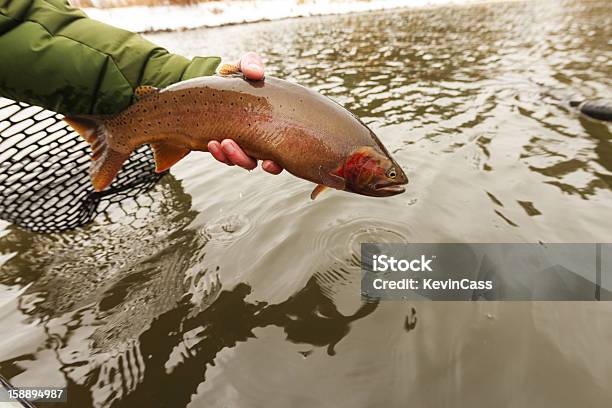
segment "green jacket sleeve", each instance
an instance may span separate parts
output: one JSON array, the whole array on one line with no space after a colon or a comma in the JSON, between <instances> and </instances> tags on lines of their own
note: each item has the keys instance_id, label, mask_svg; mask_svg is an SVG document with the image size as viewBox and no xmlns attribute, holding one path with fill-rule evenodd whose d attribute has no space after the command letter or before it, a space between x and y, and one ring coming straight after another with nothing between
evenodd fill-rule
<instances>
[{"instance_id":1,"label":"green jacket sleeve","mask_svg":"<svg viewBox=\"0 0 612 408\"><path fill-rule=\"evenodd\" d=\"M121 111L133 102L133 89L140 85L151 85L161 88L185 79L213 74L220 61L218 57L197 57L190 61L184 57L172 54L137 35L90 19L81 11L68 5L65 0L0 0L0 96L36 105L68 115L83 114L111 114Z\"/></svg>"}]
</instances>

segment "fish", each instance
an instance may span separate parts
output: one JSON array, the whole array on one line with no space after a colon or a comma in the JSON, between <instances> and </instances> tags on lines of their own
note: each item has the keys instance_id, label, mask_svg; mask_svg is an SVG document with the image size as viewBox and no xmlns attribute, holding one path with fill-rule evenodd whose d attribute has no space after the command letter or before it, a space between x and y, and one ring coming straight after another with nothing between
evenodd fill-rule
<instances>
[{"instance_id":1,"label":"fish","mask_svg":"<svg viewBox=\"0 0 612 408\"><path fill-rule=\"evenodd\" d=\"M157 173L166 171L192 151L207 151L207 143L214 140L232 139L250 156L259 160L273 160L293 175L316 184L310 196L313 200L323 191L329 188L375 197L385 197L403 193L409 179L375 134L357 117L339 104L315 91L295 83L270 76L260 81L250 81L230 68L224 67L225 75L216 75L196 78L176 83L160 90L150 86L139 87L135 89L136 102L116 115L102 116L88 115L68 116L63 119L91 145L92 152L90 174L92 185L97 192L108 188L132 152L142 144L149 144L153 151Z\"/></svg>"},{"instance_id":2,"label":"fish","mask_svg":"<svg viewBox=\"0 0 612 408\"><path fill-rule=\"evenodd\" d=\"M569 102L571 107L576 107L581 113L590 118L602 121L612 122L612 100L600 99L595 100L573 101Z\"/></svg>"}]
</instances>

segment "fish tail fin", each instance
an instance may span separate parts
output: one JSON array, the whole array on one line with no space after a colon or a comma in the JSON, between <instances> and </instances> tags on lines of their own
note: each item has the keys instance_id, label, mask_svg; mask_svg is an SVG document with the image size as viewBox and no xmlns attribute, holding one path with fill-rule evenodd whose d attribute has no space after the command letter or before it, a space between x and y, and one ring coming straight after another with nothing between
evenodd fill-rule
<instances>
[{"instance_id":1,"label":"fish tail fin","mask_svg":"<svg viewBox=\"0 0 612 408\"><path fill-rule=\"evenodd\" d=\"M91 117L67 117L63 119L88 142L92 149L92 162L90 170L90 175L93 186L96 191L102 191L108 187L115 178L125 161L129 158L129 154L115 150L108 143L110 138L112 138L105 125L103 120Z\"/></svg>"}]
</instances>

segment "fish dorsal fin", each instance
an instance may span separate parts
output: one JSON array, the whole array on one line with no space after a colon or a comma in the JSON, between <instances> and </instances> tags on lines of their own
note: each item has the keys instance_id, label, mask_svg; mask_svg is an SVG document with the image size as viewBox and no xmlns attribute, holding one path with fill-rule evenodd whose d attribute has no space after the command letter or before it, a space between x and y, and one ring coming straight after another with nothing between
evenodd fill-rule
<instances>
[{"instance_id":1,"label":"fish dorsal fin","mask_svg":"<svg viewBox=\"0 0 612 408\"><path fill-rule=\"evenodd\" d=\"M190 152L188 148L167 143L151 143L152 150L153 149L156 167L156 172L160 173L166 171Z\"/></svg>"},{"instance_id":2,"label":"fish dorsal fin","mask_svg":"<svg viewBox=\"0 0 612 408\"><path fill-rule=\"evenodd\" d=\"M158 88L151 86L145 85L143 86L139 86L135 88L134 93L137 99L142 99L149 96L156 94L160 91L159 90Z\"/></svg>"},{"instance_id":3,"label":"fish dorsal fin","mask_svg":"<svg viewBox=\"0 0 612 408\"><path fill-rule=\"evenodd\" d=\"M310 196L312 200L315 200L318 196L320 194L324 191L328 189L328 187L324 185L320 184L318 184L314 189L311 194L311 196Z\"/></svg>"},{"instance_id":4,"label":"fish dorsal fin","mask_svg":"<svg viewBox=\"0 0 612 408\"><path fill-rule=\"evenodd\" d=\"M237 64L223 64L219 69L219 74L223 76L228 76L239 73L240 71L240 66Z\"/></svg>"}]
</instances>

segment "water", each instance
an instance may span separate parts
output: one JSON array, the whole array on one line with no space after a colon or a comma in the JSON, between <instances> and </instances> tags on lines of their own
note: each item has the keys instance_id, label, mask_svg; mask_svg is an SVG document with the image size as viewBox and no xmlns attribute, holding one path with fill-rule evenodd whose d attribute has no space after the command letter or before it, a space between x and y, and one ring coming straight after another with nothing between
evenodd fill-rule
<instances>
[{"instance_id":1,"label":"water","mask_svg":"<svg viewBox=\"0 0 612 408\"><path fill-rule=\"evenodd\" d=\"M32 234L6 225L0 239L0 323L0 373L17 385L67 385L70 407L104 406L125 407L280 407L469 406L548 407L605 406L612 399L611 376L612 306L606 303L488 303L361 302L358 259L360 242L612 242L612 150L610 126L582 118L567 106L569 100L612 96L612 7L607 0L518 2L291 20L148 36L152 41L184 55L221 55L228 60L254 49L266 58L267 74L293 79L336 99L357 113L374 129L412 180L405 194L383 200L331 191L310 202L311 184L285 174L276 176L219 165L205 154L191 154L149 194L115 209L87 228L59 234Z\"/></svg>"}]
</instances>

